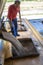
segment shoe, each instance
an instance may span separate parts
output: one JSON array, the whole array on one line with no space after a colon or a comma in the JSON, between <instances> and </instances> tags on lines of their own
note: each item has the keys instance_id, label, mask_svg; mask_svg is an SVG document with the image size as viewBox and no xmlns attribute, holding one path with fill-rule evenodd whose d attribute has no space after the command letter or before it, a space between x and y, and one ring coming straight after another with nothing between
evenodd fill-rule
<instances>
[{"instance_id":1,"label":"shoe","mask_svg":"<svg viewBox=\"0 0 43 65\"><path fill-rule=\"evenodd\" d=\"M20 36L18 33L17 36Z\"/></svg>"}]
</instances>

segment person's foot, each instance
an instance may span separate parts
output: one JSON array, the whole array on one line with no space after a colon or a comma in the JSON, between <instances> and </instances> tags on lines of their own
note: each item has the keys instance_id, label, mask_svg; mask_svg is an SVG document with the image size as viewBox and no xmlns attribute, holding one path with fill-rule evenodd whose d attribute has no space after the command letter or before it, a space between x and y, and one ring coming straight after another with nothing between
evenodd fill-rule
<instances>
[{"instance_id":1,"label":"person's foot","mask_svg":"<svg viewBox=\"0 0 43 65\"><path fill-rule=\"evenodd\" d=\"M18 33L17 36L20 36Z\"/></svg>"}]
</instances>

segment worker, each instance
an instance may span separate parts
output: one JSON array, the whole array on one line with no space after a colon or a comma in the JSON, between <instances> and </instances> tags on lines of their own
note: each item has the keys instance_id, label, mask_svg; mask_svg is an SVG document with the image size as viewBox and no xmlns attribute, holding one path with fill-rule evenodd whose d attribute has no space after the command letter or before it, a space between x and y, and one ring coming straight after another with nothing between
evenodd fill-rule
<instances>
[{"instance_id":1,"label":"worker","mask_svg":"<svg viewBox=\"0 0 43 65\"><path fill-rule=\"evenodd\" d=\"M20 1L18 0L16 0L14 4L10 5L8 9L8 18L11 22L10 21L12 28L11 26L11 30L13 34L15 37L18 36L19 36L17 29L17 16L16 18L18 12L19 14L20 19L21 18L20 13Z\"/></svg>"}]
</instances>

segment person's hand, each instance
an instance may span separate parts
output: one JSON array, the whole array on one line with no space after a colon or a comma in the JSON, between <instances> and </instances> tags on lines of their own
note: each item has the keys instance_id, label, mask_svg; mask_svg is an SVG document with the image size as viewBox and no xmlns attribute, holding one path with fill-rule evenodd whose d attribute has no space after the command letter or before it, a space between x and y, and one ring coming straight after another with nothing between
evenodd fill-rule
<instances>
[{"instance_id":1,"label":"person's hand","mask_svg":"<svg viewBox=\"0 0 43 65\"><path fill-rule=\"evenodd\" d=\"M18 20L18 22L22 22L22 20Z\"/></svg>"}]
</instances>

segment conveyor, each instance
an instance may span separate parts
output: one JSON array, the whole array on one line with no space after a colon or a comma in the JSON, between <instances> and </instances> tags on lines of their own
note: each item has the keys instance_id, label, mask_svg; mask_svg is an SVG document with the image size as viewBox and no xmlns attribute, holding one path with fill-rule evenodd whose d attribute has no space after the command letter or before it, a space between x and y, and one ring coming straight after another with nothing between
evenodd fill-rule
<instances>
[{"instance_id":1,"label":"conveyor","mask_svg":"<svg viewBox=\"0 0 43 65\"><path fill-rule=\"evenodd\" d=\"M43 45L43 22L42 24L43 20L43 19L32 19L28 20L25 20L25 21L28 26L28 28L29 26L32 32L42 45Z\"/></svg>"}]
</instances>

